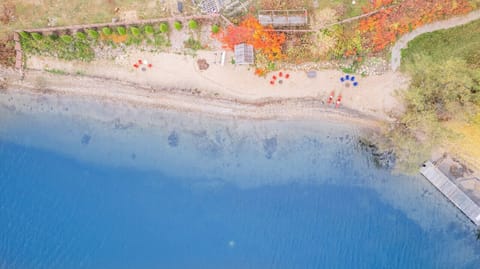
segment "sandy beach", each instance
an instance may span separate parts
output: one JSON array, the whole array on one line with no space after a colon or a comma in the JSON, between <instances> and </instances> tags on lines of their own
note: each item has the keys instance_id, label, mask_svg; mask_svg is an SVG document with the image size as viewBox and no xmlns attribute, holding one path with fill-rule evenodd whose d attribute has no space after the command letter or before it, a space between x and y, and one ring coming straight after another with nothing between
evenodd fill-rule
<instances>
[{"instance_id":1,"label":"sandy beach","mask_svg":"<svg viewBox=\"0 0 480 269\"><path fill-rule=\"evenodd\" d=\"M403 110L395 97L395 91L403 89L408 85L408 79L398 73L389 72L379 76L355 77L360 85L347 87L339 79L346 74L336 70L319 70L315 78L308 78L305 71L297 71L281 70L283 74L289 74L289 79L282 78L282 84L278 83L279 71L270 73L265 77L255 76L252 67L234 65L228 62L232 55L227 53L225 65L220 64L220 52L208 51L200 51L195 58L191 56L166 53L141 53L136 51L114 60L97 60L91 63L75 62L67 62L52 58L33 56L29 58L23 80L10 80L10 89L22 90L16 93L25 94L26 89L32 94L65 94L110 100L184 111L202 112L218 116L226 116L261 119L317 118L335 121L353 121L367 123L393 120L390 116ZM336 96L342 95L342 105L337 109L325 103L333 90ZM153 66L145 71L132 67L140 59L146 60ZM196 59L206 59L210 66L207 70L200 71L196 63ZM273 75L277 75L277 82L274 86L269 83Z\"/></svg>"}]
</instances>

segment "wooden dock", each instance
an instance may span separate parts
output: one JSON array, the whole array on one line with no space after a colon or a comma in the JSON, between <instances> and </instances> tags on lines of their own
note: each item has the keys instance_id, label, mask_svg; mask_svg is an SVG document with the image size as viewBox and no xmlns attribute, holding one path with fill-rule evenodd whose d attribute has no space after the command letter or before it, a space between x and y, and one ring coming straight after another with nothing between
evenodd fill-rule
<instances>
[{"instance_id":1,"label":"wooden dock","mask_svg":"<svg viewBox=\"0 0 480 269\"><path fill-rule=\"evenodd\" d=\"M444 195L456 206L474 223L478 226L480 225L480 207L471 199L457 186L445 175L430 161L424 164L424 166L420 170L421 174L423 175Z\"/></svg>"}]
</instances>

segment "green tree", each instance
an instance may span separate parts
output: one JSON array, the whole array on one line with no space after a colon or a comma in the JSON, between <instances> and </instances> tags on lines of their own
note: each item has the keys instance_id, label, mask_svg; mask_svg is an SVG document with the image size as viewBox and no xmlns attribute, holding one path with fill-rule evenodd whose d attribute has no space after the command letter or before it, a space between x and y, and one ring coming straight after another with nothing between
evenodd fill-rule
<instances>
[{"instance_id":1,"label":"green tree","mask_svg":"<svg viewBox=\"0 0 480 269\"><path fill-rule=\"evenodd\" d=\"M189 20L188 25L191 30L195 30L198 29L198 24L195 20L191 19L193 20Z\"/></svg>"},{"instance_id":2,"label":"green tree","mask_svg":"<svg viewBox=\"0 0 480 269\"><path fill-rule=\"evenodd\" d=\"M35 33L31 33L32 38L37 41L42 40L43 36L42 34L34 32Z\"/></svg>"},{"instance_id":3,"label":"green tree","mask_svg":"<svg viewBox=\"0 0 480 269\"><path fill-rule=\"evenodd\" d=\"M68 44L68 43L72 43L73 40L71 36L69 35L61 35L60 37L62 41Z\"/></svg>"},{"instance_id":4,"label":"green tree","mask_svg":"<svg viewBox=\"0 0 480 269\"><path fill-rule=\"evenodd\" d=\"M107 35L111 35L112 34L112 30L108 27L106 27L102 28L102 30L103 34Z\"/></svg>"},{"instance_id":5,"label":"green tree","mask_svg":"<svg viewBox=\"0 0 480 269\"><path fill-rule=\"evenodd\" d=\"M130 30L133 36L138 36L140 35L140 31L139 28L135 27L130 27Z\"/></svg>"},{"instance_id":6,"label":"green tree","mask_svg":"<svg viewBox=\"0 0 480 269\"><path fill-rule=\"evenodd\" d=\"M407 109L419 112L434 112L437 116L438 120L442 121L454 118L459 119L463 119L467 116L473 114L480 103L480 69L471 69L464 60L456 58L449 59L440 63L435 61L427 56L417 56L415 61L409 63L406 67L412 78L410 88L405 94Z\"/></svg>"},{"instance_id":7,"label":"green tree","mask_svg":"<svg viewBox=\"0 0 480 269\"><path fill-rule=\"evenodd\" d=\"M88 29L87 32L89 37L95 40L96 39L98 39L99 35L99 34L96 30L90 29Z\"/></svg>"},{"instance_id":8,"label":"green tree","mask_svg":"<svg viewBox=\"0 0 480 269\"><path fill-rule=\"evenodd\" d=\"M85 33L81 32L77 32L76 35L76 36L78 39L82 39L82 40L86 39L86 37Z\"/></svg>"},{"instance_id":9,"label":"green tree","mask_svg":"<svg viewBox=\"0 0 480 269\"><path fill-rule=\"evenodd\" d=\"M211 31L214 35L215 34L219 33L220 29L221 28L217 25L215 24L213 25L212 26Z\"/></svg>"},{"instance_id":10,"label":"green tree","mask_svg":"<svg viewBox=\"0 0 480 269\"><path fill-rule=\"evenodd\" d=\"M144 30L145 34L149 34L150 35L154 34L154 30L152 26L150 25L146 25L144 28Z\"/></svg>"},{"instance_id":11,"label":"green tree","mask_svg":"<svg viewBox=\"0 0 480 269\"><path fill-rule=\"evenodd\" d=\"M163 33L167 33L169 30L168 24L166 23L161 23L159 27L160 32Z\"/></svg>"},{"instance_id":12,"label":"green tree","mask_svg":"<svg viewBox=\"0 0 480 269\"><path fill-rule=\"evenodd\" d=\"M175 21L174 24L174 28L179 31L183 28L183 26L181 22L177 21Z\"/></svg>"},{"instance_id":13,"label":"green tree","mask_svg":"<svg viewBox=\"0 0 480 269\"><path fill-rule=\"evenodd\" d=\"M30 39L31 37L32 36L28 33L23 31L20 31L19 34L22 38L26 39Z\"/></svg>"},{"instance_id":14,"label":"green tree","mask_svg":"<svg viewBox=\"0 0 480 269\"><path fill-rule=\"evenodd\" d=\"M121 26L119 26L118 28L117 26L117 30L116 28L118 34L120 35L124 35L126 34L126 30L125 27Z\"/></svg>"}]
</instances>

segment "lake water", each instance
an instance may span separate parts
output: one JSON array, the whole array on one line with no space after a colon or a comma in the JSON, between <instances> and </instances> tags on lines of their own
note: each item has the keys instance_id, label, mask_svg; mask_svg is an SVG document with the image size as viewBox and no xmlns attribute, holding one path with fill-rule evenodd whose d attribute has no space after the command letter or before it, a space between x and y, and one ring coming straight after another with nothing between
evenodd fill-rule
<instances>
[{"instance_id":1,"label":"lake water","mask_svg":"<svg viewBox=\"0 0 480 269\"><path fill-rule=\"evenodd\" d=\"M473 224L421 177L399 176L378 168L357 142L361 132L355 127L318 121L252 121L229 119L218 120L192 113L176 113L96 101L78 100L56 97L3 97L0 112L0 268L480 268L480 242L475 241Z\"/></svg>"}]
</instances>

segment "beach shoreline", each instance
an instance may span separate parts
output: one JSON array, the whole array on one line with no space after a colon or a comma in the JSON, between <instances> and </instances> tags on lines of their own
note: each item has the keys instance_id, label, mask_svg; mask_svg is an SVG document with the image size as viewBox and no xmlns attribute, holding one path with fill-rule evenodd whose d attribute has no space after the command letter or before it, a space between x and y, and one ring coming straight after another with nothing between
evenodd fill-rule
<instances>
[{"instance_id":1,"label":"beach shoreline","mask_svg":"<svg viewBox=\"0 0 480 269\"><path fill-rule=\"evenodd\" d=\"M200 113L216 118L224 118L263 120L320 120L335 123L353 124L377 130L385 120L380 117L375 117L347 107L335 108L332 105L328 106L323 98L301 97L292 98L276 97L259 98L254 100L217 94L210 92L186 89L143 87L133 82L84 75L54 74L42 71L28 70L24 79L10 83L7 89L3 90L2 94L13 96L28 95L40 97L46 95L74 96L80 98L86 98L114 102L120 104L127 103L137 107L147 107L172 111ZM3 105L17 108L13 98L9 101L3 98Z\"/></svg>"}]
</instances>

